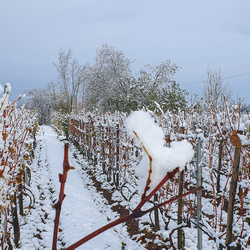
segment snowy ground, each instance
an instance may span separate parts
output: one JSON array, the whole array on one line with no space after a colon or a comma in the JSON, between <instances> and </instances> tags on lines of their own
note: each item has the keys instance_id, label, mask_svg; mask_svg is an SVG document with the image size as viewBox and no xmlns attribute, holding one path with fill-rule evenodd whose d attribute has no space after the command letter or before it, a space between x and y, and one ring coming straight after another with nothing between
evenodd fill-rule
<instances>
[{"instance_id":1,"label":"snowy ground","mask_svg":"<svg viewBox=\"0 0 250 250\"><path fill-rule=\"evenodd\" d=\"M58 174L62 172L62 165L64 150L64 143L58 139L56 134L51 127L42 126L37 139L37 145L35 153L35 158L31 167L31 189L35 197L35 208L30 210L21 222L21 244L20 248L24 250L33 249L51 249L52 244L55 210L51 207L58 200L59 186ZM88 164L84 161L80 164L74 159L72 150L70 150L69 159L70 164L77 169L69 171L65 191L66 197L63 203L60 221L60 228L58 244L58 249L66 247L107 223L118 218L118 215L112 211L100 194L96 193L95 188L91 185L91 181L82 169L82 164ZM86 243L77 249L92 249L99 250L108 249L112 250L123 249L144 249L140 244L130 239L125 225L119 225L114 228L107 231Z\"/></svg>"},{"instance_id":2,"label":"snowy ground","mask_svg":"<svg viewBox=\"0 0 250 250\"><path fill-rule=\"evenodd\" d=\"M63 170L62 165L64 153L64 141L60 140L54 130L50 127L42 126L37 136L37 146L35 152L35 159L30 167L32 176L30 189L35 197L35 206L28 211L26 208L26 217L20 217L21 225L21 230L20 249L26 250L33 249L51 249L52 245L55 211L51 206L57 202L60 184L58 176ZM71 146L69 152L69 159L70 165L75 167L75 170L69 170L65 191L66 197L63 202L59 228L58 249L64 249L95 230L118 218L120 215L113 211L112 207L102 195L96 191L93 181L86 172L86 168L98 172L84 160L80 154L77 158L75 147ZM133 250L146 249L142 246L140 241L132 240L129 236L127 230L126 225L119 225L92 239L77 249L94 250L118 250L120 249ZM189 228L184 228L185 234L186 249L191 250L197 249L197 229L193 227ZM140 197L134 196L129 202L125 202L124 199L119 198L120 194L117 190L111 195L121 204L127 207L133 208L138 204ZM168 238L171 230L177 226L175 221L171 219L168 230L164 230L164 224L157 233L162 238ZM203 234L203 249L217 249L215 242L209 239L207 235ZM151 230L147 223L149 222L148 214L140 219L139 226L141 230ZM98 181L104 182L105 176L96 173L96 177ZM177 231L173 235L173 240L175 247L177 244ZM208 209L209 205L209 200L204 200L203 207ZM132 239L138 239L143 235L138 234ZM152 207L152 204L146 204L146 208ZM110 185L106 182L102 187ZM153 243L157 244L157 236ZM145 241L153 241L150 238ZM176 214L170 215L174 218Z\"/></svg>"}]
</instances>

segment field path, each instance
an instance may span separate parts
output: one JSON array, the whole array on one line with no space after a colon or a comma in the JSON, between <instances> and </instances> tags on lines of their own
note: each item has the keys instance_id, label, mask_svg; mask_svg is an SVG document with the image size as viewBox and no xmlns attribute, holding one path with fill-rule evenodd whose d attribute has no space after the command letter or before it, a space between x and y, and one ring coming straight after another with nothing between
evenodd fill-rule
<instances>
[{"instance_id":1,"label":"field path","mask_svg":"<svg viewBox=\"0 0 250 250\"><path fill-rule=\"evenodd\" d=\"M58 174L62 172L62 167L64 152L64 142L59 140L57 135L51 127L46 126L42 126L37 137L37 146L35 152L35 158L31 166L31 184L30 188L35 198L35 206L30 211L22 223L21 228L21 249L51 249L52 241L55 211L52 206L58 199L59 188L60 186ZM58 249L66 247L95 230L111 221L116 219L118 215L112 211L100 194L96 192L92 182L82 169L82 165L87 164L84 160L76 160L75 153L72 145L69 151L69 159L70 165L75 167L75 170L69 170L65 191L66 197L63 202L60 221L60 229L58 245ZM122 225L119 225L114 228L107 231L86 243L77 249L99 250L110 249L108 250L131 249L145 249L129 238L126 227Z\"/></svg>"}]
</instances>

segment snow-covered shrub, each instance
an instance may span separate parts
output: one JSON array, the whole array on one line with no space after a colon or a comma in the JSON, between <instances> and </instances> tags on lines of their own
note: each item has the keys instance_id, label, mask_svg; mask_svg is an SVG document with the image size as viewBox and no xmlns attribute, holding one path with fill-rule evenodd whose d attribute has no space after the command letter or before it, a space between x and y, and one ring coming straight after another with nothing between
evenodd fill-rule
<instances>
[{"instance_id":1,"label":"snow-covered shrub","mask_svg":"<svg viewBox=\"0 0 250 250\"><path fill-rule=\"evenodd\" d=\"M225 239L228 198L229 199L231 175L234 161L235 144L240 147L241 161L240 160L238 183L235 200L235 219L238 223L234 225L235 237L241 241L241 245L247 245L247 229L246 225L249 221L250 215L249 205L250 153L249 141L250 137L249 127L250 119L249 114L240 112L240 105L228 108L225 102L225 108L220 112L208 107L205 110L201 104L193 104L185 111L179 110L174 113L169 111L163 112L160 116L148 111L151 115L151 122L159 124L161 128L154 132L150 130L145 134L152 134L152 138L145 142L140 134L146 123L140 113L135 112L133 116L138 118L139 129L130 125L131 129L139 131L137 135L143 142L146 148L153 148L148 155L154 155L155 159L160 158L161 151L166 151L171 148L160 149L154 146L154 140L159 137L162 145L162 130L165 141L165 146L169 147L179 141L186 140L192 144L195 150L200 139L202 143L201 150L201 158L202 184L204 188L202 192L202 227L207 234L215 240L218 247ZM126 132L125 121L127 115L123 113L103 113L91 112L93 113L71 114L68 118L69 134L71 139L77 142L83 153L96 168L100 168L107 176L107 180L115 184L119 175L118 190L125 182L135 186L131 192L138 188L138 178L141 174L139 169L148 164L148 159L143 154L135 140ZM196 194L192 194L184 197L182 212L184 224L195 226L196 216ZM160 189L158 195L160 204L179 194L179 178L178 173ZM196 186L196 158L184 166L183 192L186 192ZM170 203L161 211L167 226L171 217L176 226L177 203ZM164 169L169 163L167 159L160 164ZM234 137L237 138L238 144L232 142ZM148 177L144 175L143 185ZM178 152L174 158L179 158ZM158 163L155 161L152 165Z\"/></svg>"},{"instance_id":2,"label":"snow-covered shrub","mask_svg":"<svg viewBox=\"0 0 250 250\"><path fill-rule=\"evenodd\" d=\"M9 95L11 88L10 84L6 84L5 92L0 100L0 227L2 248L11 247L13 243L18 244L19 234L19 228L17 214L17 202L18 192L20 189L20 185L25 185L24 181L27 165L30 160L32 147L34 136L37 126L37 118L36 113L23 108L17 109L15 105L17 101L11 103L9 99Z\"/></svg>"}]
</instances>

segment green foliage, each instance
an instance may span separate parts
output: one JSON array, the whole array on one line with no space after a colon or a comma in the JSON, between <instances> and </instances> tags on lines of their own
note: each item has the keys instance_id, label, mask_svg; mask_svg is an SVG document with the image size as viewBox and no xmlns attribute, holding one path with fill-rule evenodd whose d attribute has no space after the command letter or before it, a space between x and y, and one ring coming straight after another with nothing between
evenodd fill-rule
<instances>
[{"instance_id":1,"label":"green foliage","mask_svg":"<svg viewBox=\"0 0 250 250\"><path fill-rule=\"evenodd\" d=\"M65 116L62 120L61 124L62 124L63 131L66 137L67 140L69 138L68 123L68 118L66 117Z\"/></svg>"},{"instance_id":2,"label":"green foliage","mask_svg":"<svg viewBox=\"0 0 250 250\"><path fill-rule=\"evenodd\" d=\"M162 90L162 94L158 102L158 103L162 105L163 112L169 110L175 113L180 109L185 109L186 105L186 99L185 99L188 94L186 90L181 90L181 89L177 83L173 82L171 88L167 87Z\"/></svg>"},{"instance_id":3,"label":"green foliage","mask_svg":"<svg viewBox=\"0 0 250 250\"><path fill-rule=\"evenodd\" d=\"M154 111L156 107L155 102L156 102L160 105L164 112L171 110L172 112L176 112L180 109L185 109L187 103L185 98L189 94L185 90L181 90L181 89L177 83L174 82L163 88L151 87L143 89L139 87L139 85L133 87L130 91L127 96L123 95L115 96L115 95L106 100L107 101L101 105L100 109L104 111L110 111L114 112L116 110L123 112L128 112L144 108L146 108Z\"/></svg>"}]
</instances>

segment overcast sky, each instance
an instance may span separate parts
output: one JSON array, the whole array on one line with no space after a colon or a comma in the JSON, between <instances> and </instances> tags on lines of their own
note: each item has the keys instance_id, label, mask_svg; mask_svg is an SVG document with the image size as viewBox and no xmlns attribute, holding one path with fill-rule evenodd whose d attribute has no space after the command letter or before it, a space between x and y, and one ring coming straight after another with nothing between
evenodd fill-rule
<instances>
[{"instance_id":1,"label":"overcast sky","mask_svg":"<svg viewBox=\"0 0 250 250\"><path fill-rule=\"evenodd\" d=\"M50 81L56 79L56 71L52 64L57 61L58 53L60 49L72 48L75 57L82 63L93 63L97 49L105 43L124 53L126 57L132 60L136 60L135 67L139 67L147 64L156 65L163 61L170 60L183 68L176 75L175 80L191 94L195 93L202 95L202 82L206 77L206 70L209 64L214 70L220 68L222 76L229 85L233 91L235 97L245 98L245 102L250 103L250 0L188 0L182 0L178 1L170 0L86 0L0 0L0 84L11 83L13 90L12 96L17 96L25 90L38 87L45 88Z\"/></svg>"}]
</instances>

